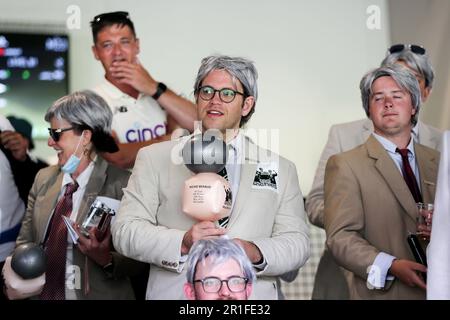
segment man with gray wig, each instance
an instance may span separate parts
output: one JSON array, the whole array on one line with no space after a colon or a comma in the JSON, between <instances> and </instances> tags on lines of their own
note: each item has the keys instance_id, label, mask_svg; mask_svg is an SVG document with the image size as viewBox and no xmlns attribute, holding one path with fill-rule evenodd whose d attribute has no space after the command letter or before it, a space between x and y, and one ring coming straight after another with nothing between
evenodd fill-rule
<instances>
[{"instance_id":1,"label":"man with gray wig","mask_svg":"<svg viewBox=\"0 0 450 320\"><path fill-rule=\"evenodd\" d=\"M151 263L147 291L147 299L183 299L183 288L186 257L194 243L204 238L217 238L226 234L242 247L260 278L253 288L252 299L281 299L280 278L292 270L291 276L304 264L309 256L309 240L305 218L303 202L295 166L292 162L258 146L247 137L240 128L252 115L257 97L257 72L252 62L244 58L219 55L203 58L194 87L198 117L201 121L203 131L213 130L220 131L230 150L225 167L232 192L231 215L220 227L211 221L198 221L183 213L181 200L184 182L193 175L182 162L175 161L187 139L156 144L139 152L128 186L125 190L118 216L113 227L113 240L119 251L132 258ZM274 179L261 186L258 176L259 170L272 171Z\"/></svg>"},{"instance_id":2,"label":"man with gray wig","mask_svg":"<svg viewBox=\"0 0 450 320\"><path fill-rule=\"evenodd\" d=\"M412 125L416 124L421 104L421 93L420 89L417 85L418 81L412 73L398 65L392 64L394 65L388 65L375 70L371 73L369 73L361 80L360 85L362 104L368 118L371 118L370 113L370 100L373 95L372 86L375 80L381 77L391 77L404 91L405 89L410 96L412 105L415 110L414 114L411 118L411 123Z\"/></svg>"},{"instance_id":3,"label":"man with gray wig","mask_svg":"<svg viewBox=\"0 0 450 320\"><path fill-rule=\"evenodd\" d=\"M215 69L220 70L227 70L228 73L232 75L234 84L237 79L242 84L244 97L254 97L254 101L253 106L248 114L242 117L238 127L241 127L248 122L255 111L255 107L258 96L257 82L258 74L256 69L253 64L249 63L244 59L237 57L234 58L226 56L210 56L203 59L194 86L194 92L198 93L202 85L202 81L209 73Z\"/></svg>"},{"instance_id":4,"label":"man with gray wig","mask_svg":"<svg viewBox=\"0 0 450 320\"><path fill-rule=\"evenodd\" d=\"M426 286L420 272L426 272L426 267L414 261L414 257L406 241L408 235L416 232L417 202L433 203L439 158L439 152L415 142L411 132L415 117L420 109L420 90L418 82L414 75L407 69L398 65L391 65L378 68L366 74L362 79L360 85L362 102L368 116L373 123L374 131L364 144L351 150L331 157L327 162L324 187L325 195L324 221L327 238L327 245L338 264L344 268L351 299L424 299Z\"/></svg>"},{"instance_id":5,"label":"man with gray wig","mask_svg":"<svg viewBox=\"0 0 450 320\"><path fill-rule=\"evenodd\" d=\"M324 176L326 163L330 156L349 150L364 143L373 131L373 125L371 119L367 118L351 122L333 125L329 131L328 140L322 152L311 189L306 200L306 207L309 218L312 224L320 228L324 228ZM405 66L414 74L419 82L421 94L421 105L427 101L434 81L434 72L425 48L417 45L410 45L398 44L390 47L386 56L380 65L399 64ZM325 249L317 270L312 299L348 299L348 292L344 277L329 252ZM431 148L438 150L441 139L441 131L420 121L416 114L412 132L415 141Z\"/></svg>"},{"instance_id":6,"label":"man with gray wig","mask_svg":"<svg viewBox=\"0 0 450 320\"><path fill-rule=\"evenodd\" d=\"M251 293L253 282L257 279L252 265L241 246L240 246L232 240L225 238L218 238L216 239L203 239L198 241L191 247L187 264L187 270L186 275L187 281L184 286L184 291L187 298L191 300L221 300L219 299L247 300Z\"/></svg>"}]
</instances>

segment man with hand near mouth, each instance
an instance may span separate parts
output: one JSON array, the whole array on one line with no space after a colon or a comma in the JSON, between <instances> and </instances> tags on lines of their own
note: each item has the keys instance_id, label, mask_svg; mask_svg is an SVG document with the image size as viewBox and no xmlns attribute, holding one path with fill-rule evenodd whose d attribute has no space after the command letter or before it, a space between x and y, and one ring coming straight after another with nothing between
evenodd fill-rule
<instances>
[{"instance_id":1,"label":"man with hand near mouth","mask_svg":"<svg viewBox=\"0 0 450 320\"><path fill-rule=\"evenodd\" d=\"M118 11L96 15L91 22L94 44L92 48L95 58L101 62L105 71L105 80L93 90L106 100L114 115L112 128L119 147L119 152L112 154L103 152L102 156L111 163L119 167L128 169L133 167L138 150L144 146L170 139L171 131L180 126L192 132L196 115L195 107L193 103L177 95L161 82L155 81L145 68L141 65L137 57L140 51L140 44L135 32L134 25L129 16L128 12Z\"/></svg>"}]
</instances>

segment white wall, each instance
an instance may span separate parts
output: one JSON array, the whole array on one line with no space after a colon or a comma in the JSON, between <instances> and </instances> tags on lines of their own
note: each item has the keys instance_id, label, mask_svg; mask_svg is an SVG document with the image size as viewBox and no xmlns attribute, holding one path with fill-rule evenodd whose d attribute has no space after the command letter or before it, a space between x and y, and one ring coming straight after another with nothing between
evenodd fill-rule
<instances>
[{"instance_id":1,"label":"white wall","mask_svg":"<svg viewBox=\"0 0 450 320\"><path fill-rule=\"evenodd\" d=\"M259 72L259 88L260 94L255 113L250 123L250 128L280 129L280 153L296 163L302 190L305 194L309 191L319 157L327 138L328 130L331 124L354 120L364 117L359 97L359 80L368 69L378 66L384 55L389 42L389 31L385 0L319 0L315 1L297 0L270 1L266 0L229 0L225 2L216 0L114 1L99 1L51 0L29 1L17 0L0 2L0 21L8 21L32 23L60 23L64 25L68 15L65 11L69 5L78 5L81 10L82 27L78 30L68 30L71 36L70 69L71 90L87 88L96 84L102 77L101 65L92 57L90 49L92 43L89 21L98 13L117 10L129 10L141 42L141 61L156 79L164 82L177 92L192 98L192 86L201 58L213 53L245 56L253 60ZM366 26L367 15L366 10L369 5L378 5L381 9L381 30L369 30ZM45 142L39 144L39 154L45 153Z\"/></svg>"}]
</instances>

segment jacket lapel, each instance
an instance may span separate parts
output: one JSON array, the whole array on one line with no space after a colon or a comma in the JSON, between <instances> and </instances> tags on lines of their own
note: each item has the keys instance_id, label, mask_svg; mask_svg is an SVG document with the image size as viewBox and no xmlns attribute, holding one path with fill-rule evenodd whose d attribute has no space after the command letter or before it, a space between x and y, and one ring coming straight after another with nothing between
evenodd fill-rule
<instances>
[{"instance_id":1,"label":"jacket lapel","mask_svg":"<svg viewBox=\"0 0 450 320\"><path fill-rule=\"evenodd\" d=\"M88 212L88 209L94 201L99 193L100 189L101 191L107 177L106 170L109 164L99 156L97 156L91 176L89 180L78 211L76 222L80 224L83 222Z\"/></svg>"},{"instance_id":2,"label":"jacket lapel","mask_svg":"<svg viewBox=\"0 0 450 320\"><path fill-rule=\"evenodd\" d=\"M250 193L251 191L257 167L258 160L259 160L257 147L248 137L244 136L244 150L240 151L244 153L243 156L244 162L241 166L239 189L232 213L230 219L228 227L229 228L233 225L239 215L245 207Z\"/></svg>"},{"instance_id":3,"label":"jacket lapel","mask_svg":"<svg viewBox=\"0 0 450 320\"><path fill-rule=\"evenodd\" d=\"M59 194L61 190L63 176L64 174L58 169L58 174L54 180L50 178L49 180L55 182L49 182L50 186L42 200L39 200L40 206L39 213L35 213L39 218L38 235L37 235L40 242L43 242L46 234L49 223L54 211Z\"/></svg>"},{"instance_id":4,"label":"jacket lapel","mask_svg":"<svg viewBox=\"0 0 450 320\"><path fill-rule=\"evenodd\" d=\"M426 203L433 203L434 199L438 167L439 167L437 158L425 148L419 144L415 144L414 147L415 148L416 160L419 169L420 175L420 181L423 200Z\"/></svg>"},{"instance_id":5,"label":"jacket lapel","mask_svg":"<svg viewBox=\"0 0 450 320\"><path fill-rule=\"evenodd\" d=\"M414 222L416 221L417 211L415 202L401 173L396 166L394 162L384 149L382 145L372 136L371 136L366 143L367 150L370 157L376 160L375 167L383 177L400 204L408 215Z\"/></svg>"}]
</instances>

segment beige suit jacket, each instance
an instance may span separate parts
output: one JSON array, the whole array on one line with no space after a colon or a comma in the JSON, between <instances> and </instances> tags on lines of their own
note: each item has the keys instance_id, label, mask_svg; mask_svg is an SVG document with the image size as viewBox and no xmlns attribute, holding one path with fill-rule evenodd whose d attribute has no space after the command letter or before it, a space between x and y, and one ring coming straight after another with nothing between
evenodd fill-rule
<instances>
[{"instance_id":1,"label":"beige suit jacket","mask_svg":"<svg viewBox=\"0 0 450 320\"><path fill-rule=\"evenodd\" d=\"M30 191L27 209L17 241L17 245L30 242L37 243L43 243L62 185L63 174L58 166L52 166L40 170ZM141 263L125 258L116 252L112 252L114 263L114 278L109 277L100 266L90 259L88 261L90 291L88 295L84 295L85 257L74 245L74 264L80 268L81 278L81 289L76 291L77 299L81 300L100 299L135 299L129 280L125 275L129 272L131 276ZM77 223L81 224L87 213L90 206L97 196L104 196L120 200L123 194L122 188L127 184L129 176L128 172L109 165L102 158L97 157L95 165L82 199L77 218Z\"/></svg>"},{"instance_id":2,"label":"beige suit jacket","mask_svg":"<svg viewBox=\"0 0 450 320\"><path fill-rule=\"evenodd\" d=\"M116 222L112 229L114 244L118 251L131 258L151 263L147 292L147 299L184 299L183 285L186 281L185 271L180 268L182 238L185 233L196 221L183 213L181 201L184 181L194 175L181 163L175 164L171 155L178 156L185 140L163 142L141 149L138 154L134 168L123 198ZM258 278L254 286L251 299L279 299L279 276L287 272L300 268L306 261L309 256L309 240L302 197L298 181L295 165L285 159L258 147L245 138L245 164L242 164L239 189L228 226L228 235L231 239L236 237L253 242L259 247L267 263L266 267L257 274ZM279 169L277 178L277 190L258 189L253 186L256 171L263 157L268 154L279 161Z\"/></svg>"},{"instance_id":3,"label":"beige suit jacket","mask_svg":"<svg viewBox=\"0 0 450 320\"><path fill-rule=\"evenodd\" d=\"M306 209L310 222L320 228L324 228L324 177L326 164L329 158L333 155L350 150L364 143L373 131L373 124L371 120L366 118L356 121L334 125L330 129L328 139L320 158L311 189L306 199ZM342 274L334 261L332 256L325 250L318 267L314 287L313 298L318 299L346 299L348 294ZM417 124L418 140L419 143L433 149L439 150L442 132L434 127L427 125L419 120Z\"/></svg>"},{"instance_id":4,"label":"beige suit jacket","mask_svg":"<svg viewBox=\"0 0 450 320\"><path fill-rule=\"evenodd\" d=\"M350 151L331 157L327 164L325 176L325 227L327 235L327 244L337 263L351 272L346 276L351 299L425 299L425 291L418 288L411 288L397 279L387 285L385 290L369 290L366 285L367 271L379 253L384 252L401 259L415 261L406 240L409 233L415 233L417 211L415 202L398 168L379 142L371 135L366 143ZM433 202L439 161L439 152L419 144L414 144L415 154L419 170L421 190L424 202Z\"/></svg>"}]
</instances>

